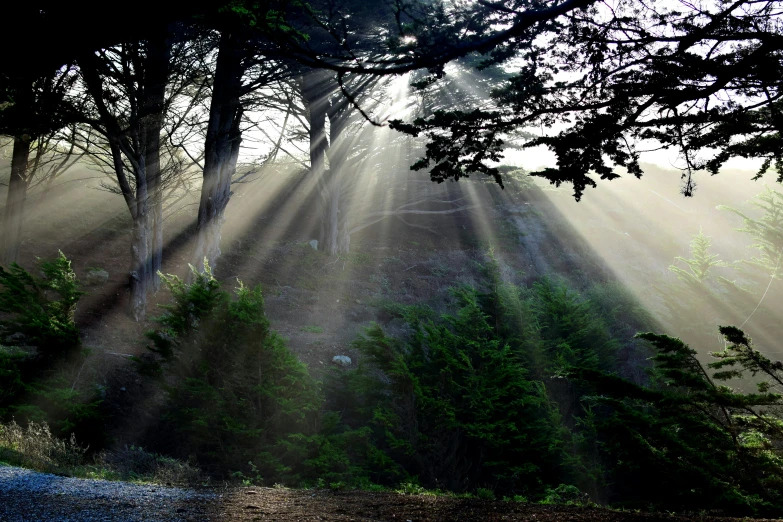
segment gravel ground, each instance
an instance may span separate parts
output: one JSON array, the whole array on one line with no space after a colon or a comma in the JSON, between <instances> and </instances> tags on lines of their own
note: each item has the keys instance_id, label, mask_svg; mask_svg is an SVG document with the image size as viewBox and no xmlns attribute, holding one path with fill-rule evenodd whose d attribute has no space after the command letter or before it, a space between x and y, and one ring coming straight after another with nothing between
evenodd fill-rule
<instances>
[{"instance_id":1,"label":"gravel ground","mask_svg":"<svg viewBox=\"0 0 783 522\"><path fill-rule=\"evenodd\" d=\"M109 522L166 521L177 522L211 520L206 514L208 505L218 499L218 495L177 488L119 482L62 477L9 466L0 465L0 521L5 522Z\"/></svg>"}]
</instances>

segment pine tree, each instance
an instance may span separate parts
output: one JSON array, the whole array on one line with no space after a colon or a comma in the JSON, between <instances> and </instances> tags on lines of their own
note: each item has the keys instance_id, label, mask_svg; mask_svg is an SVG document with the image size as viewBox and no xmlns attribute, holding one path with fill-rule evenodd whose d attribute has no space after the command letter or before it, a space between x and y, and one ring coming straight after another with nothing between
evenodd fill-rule
<instances>
[{"instance_id":1,"label":"pine tree","mask_svg":"<svg viewBox=\"0 0 783 522\"><path fill-rule=\"evenodd\" d=\"M674 265L670 265L669 270L676 274L679 280L691 285L702 285L709 281L712 267L727 267L726 263L718 259L720 255L709 253L711 243L709 238L700 230L699 234L695 235L690 244L692 258L676 257L675 260L685 264L687 268L678 267Z\"/></svg>"},{"instance_id":2,"label":"pine tree","mask_svg":"<svg viewBox=\"0 0 783 522\"><path fill-rule=\"evenodd\" d=\"M749 292L734 281L720 274L718 269L734 269L733 266L720 259L719 255L711 252L711 239L701 231L690 241L690 257L676 257L675 261L679 263L670 265L668 270L677 276L677 281L665 285L662 289L664 304L668 312L667 323L690 341L699 346L716 346L720 340L714 336L714 325L721 323L739 323L751 310L751 296Z\"/></svg>"},{"instance_id":3,"label":"pine tree","mask_svg":"<svg viewBox=\"0 0 783 522\"><path fill-rule=\"evenodd\" d=\"M773 343L783 334L777 312L783 304L783 289L779 281L783 275L783 193L768 188L753 199L751 205L762 212L758 217L734 208L723 206L717 207L741 217L744 225L737 230L747 235L752 241L750 248L757 253L737 263L743 275L749 280L753 293L752 299L747 308L747 312L740 322L735 323L743 325L750 330L756 338L764 340L765 344Z\"/></svg>"},{"instance_id":4,"label":"pine tree","mask_svg":"<svg viewBox=\"0 0 783 522\"><path fill-rule=\"evenodd\" d=\"M764 278L773 277L780 280L782 268L781 261L783 254L783 193L768 188L762 193L757 195L752 202L753 206L762 210L764 214L759 218L754 218L737 209L723 205L718 207L723 210L727 210L741 217L743 221L743 227L738 230L751 236L754 242L751 247L759 252L758 256L754 256L747 260L742 260L745 265L759 270Z\"/></svg>"},{"instance_id":5,"label":"pine tree","mask_svg":"<svg viewBox=\"0 0 783 522\"><path fill-rule=\"evenodd\" d=\"M150 356L139 358L140 370L163 377L167 400L161 423L152 430L147 442L157 449L181 458L197 455L204 467L216 473L245 469L249 460L259 465L258 471L265 480L278 478L282 467L275 449L290 434L308 434L314 431L314 421L321 404L318 384L311 378L307 369L286 346L284 340L272 330L264 312L264 301L260 287L248 288L240 283L233 296L222 290L205 261L203 272L193 270L193 283L187 284L176 276L162 276L162 280L173 296L173 304L166 306L167 313L157 320L161 327L147 335L153 342Z\"/></svg>"}]
</instances>

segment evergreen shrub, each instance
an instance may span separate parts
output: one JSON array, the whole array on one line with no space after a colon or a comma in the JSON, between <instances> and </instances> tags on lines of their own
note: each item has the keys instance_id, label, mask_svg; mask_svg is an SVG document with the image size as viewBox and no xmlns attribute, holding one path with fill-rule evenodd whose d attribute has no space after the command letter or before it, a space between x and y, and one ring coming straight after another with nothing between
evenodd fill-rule
<instances>
[{"instance_id":1,"label":"evergreen shrub","mask_svg":"<svg viewBox=\"0 0 783 522\"><path fill-rule=\"evenodd\" d=\"M612 501L626 506L652 508L658 510L693 511L707 507L735 515L779 515L783 507L783 422L783 364L771 361L754 348L744 333L733 327L719 327L726 341L726 350L712 354L717 359L705 367L696 357L696 352L679 339L651 333L639 334L640 338L650 342L656 350L651 383L645 386L632 383L617 376L591 369L572 370L571 377L593 387L592 395L586 395L585 400L604 411L598 422L602 452L606 461L614 464L609 472L615 485ZM752 393L737 391L722 383L749 374L758 377L757 391Z\"/></svg>"},{"instance_id":2,"label":"evergreen shrub","mask_svg":"<svg viewBox=\"0 0 783 522\"><path fill-rule=\"evenodd\" d=\"M83 292L79 291L79 283L68 259L60 252L56 259L39 261L40 276L33 275L14 262L8 270L0 267L0 341L4 346L0 346L0 420L9 420L12 416L21 422L48 423L55 435L67 438L75 432L80 443L87 444L96 449L105 443L103 421L98 394L75 386L66 376L68 368L82 365L88 353L82 348L74 318L77 305Z\"/></svg>"},{"instance_id":3,"label":"evergreen shrub","mask_svg":"<svg viewBox=\"0 0 783 522\"><path fill-rule=\"evenodd\" d=\"M42 355L56 356L79 346L78 329L75 324L74 317L77 303L83 292L78 290L79 284L68 260L61 251L55 260L40 260L39 267L42 277L35 277L14 262L8 270L0 266L0 311L3 315L0 325L6 343L22 344L36 347Z\"/></svg>"},{"instance_id":4,"label":"evergreen shrub","mask_svg":"<svg viewBox=\"0 0 783 522\"><path fill-rule=\"evenodd\" d=\"M233 296L222 290L205 263L204 273L193 272L193 283L187 284L176 276L163 276L163 281L173 296L173 304L165 306L166 313L158 319L160 328L149 333L151 356L138 359L140 371L161 375L167 397L162 426L155 427L151 442L155 448L177 457L195 456L207 471L219 472L247 470L248 461L257 465L264 480L276 480L290 472L280 459L288 435L314 436L321 402L318 383L311 378L306 368L286 347L283 339L268 327L261 287L249 288L240 283Z\"/></svg>"},{"instance_id":5,"label":"evergreen shrub","mask_svg":"<svg viewBox=\"0 0 783 522\"><path fill-rule=\"evenodd\" d=\"M375 444L426 487L461 492L481 487L499 492L534 492L559 477L563 438L557 411L548 399L543 385L530 379L520 354L498 335L494 319L482 309L478 292L469 287L452 290L459 307L456 314L443 316L438 320L425 319L413 308L405 313L411 333L407 340L391 338L376 324L353 344L362 354L358 369L345 373L353 394L340 405L344 422L351 427L366 426L372 428Z\"/></svg>"}]
</instances>

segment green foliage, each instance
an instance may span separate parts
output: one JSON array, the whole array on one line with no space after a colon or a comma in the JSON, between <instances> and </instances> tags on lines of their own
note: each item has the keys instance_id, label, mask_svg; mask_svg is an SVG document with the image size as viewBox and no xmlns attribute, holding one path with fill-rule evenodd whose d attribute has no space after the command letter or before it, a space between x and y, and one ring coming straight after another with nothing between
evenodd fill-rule
<instances>
[{"instance_id":1,"label":"green foliage","mask_svg":"<svg viewBox=\"0 0 783 522\"><path fill-rule=\"evenodd\" d=\"M221 289L206 265L203 273L194 272L192 284L187 284L175 276L163 277L164 282L172 294L174 303L166 308L168 312L158 320L162 328L148 335L152 342L153 361L141 359L141 369L159 368L165 378L168 401L163 425L153 443L171 454L184 457L195 454L209 470L218 471L243 469L248 461L256 462L264 479L271 480L288 471L280 460L280 450L285 448L285 438L292 434L314 435L315 421L320 405L319 387L309 375L304 365L286 348L283 339L269 329L269 323L264 314L264 304L260 286L250 290L240 282L233 298Z\"/></svg>"},{"instance_id":2,"label":"green foliage","mask_svg":"<svg viewBox=\"0 0 783 522\"><path fill-rule=\"evenodd\" d=\"M85 466L79 476L136 482L191 486L203 484L206 480L201 471L190 462L181 461L162 455L149 452L140 447L134 446L126 446L109 452L102 452L95 455L92 463Z\"/></svg>"},{"instance_id":3,"label":"green foliage","mask_svg":"<svg viewBox=\"0 0 783 522\"><path fill-rule=\"evenodd\" d=\"M731 212L743 219L743 227L737 230L747 233L753 240L752 248L758 251L758 256L754 256L743 262L748 267L755 268L766 278L772 277L779 278L781 269L781 259L783 255L783 193L768 188L762 193L756 196L752 204L763 212L761 217L755 218L736 209L726 206L717 207Z\"/></svg>"},{"instance_id":4,"label":"green foliage","mask_svg":"<svg viewBox=\"0 0 783 522\"><path fill-rule=\"evenodd\" d=\"M101 405L102 401L97 394L75 389L72 383L62 375L56 374L44 379L33 379L24 387L27 394L23 400L9 408L15 418L28 422L47 423L53 428L56 435L66 437L75 433L80 443L87 445L94 449L99 449L105 442L102 424L104 420Z\"/></svg>"},{"instance_id":5,"label":"green foliage","mask_svg":"<svg viewBox=\"0 0 783 522\"><path fill-rule=\"evenodd\" d=\"M590 301L592 312L606 324L614 338L621 339L630 339L638 332L649 328L654 321L653 317L649 311L643 307L629 289L619 282L608 282L610 283L594 284L585 294L586 298Z\"/></svg>"},{"instance_id":6,"label":"green foliage","mask_svg":"<svg viewBox=\"0 0 783 522\"><path fill-rule=\"evenodd\" d=\"M613 357L619 348L617 341L613 338L601 317L593 310L591 302L582 298L564 284L545 278L533 285L533 293L531 305L536 318L544 351L548 354L550 371L559 372L571 367L579 367L608 369L612 365Z\"/></svg>"},{"instance_id":7,"label":"green foliage","mask_svg":"<svg viewBox=\"0 0 783 522\"><path fill-rule=\"evenodd\" d=\"M79 332L74 320L77 303L83 293L78 290L79 284L67 258L61 253L53 260L40 260L39 265L41 276L34 276L15 263L7 271L0 267L0 311L4 316L0 324L7 346L0 346L0 419L15 418L20 421L49 424L56 436L67 437L75 433L79 441L97 449L104 443L103 418L97 393L79 388L67 377L68 369L82 366L88 353L80 348Z\"/></svg>"},{"instance_id":8,"label":"green foliage","mask_svg":"<svg viewBox=\"0 0 783 522\"><path fill-rule=\"evenodd\" d=\"M483 500L495 500L494 492L490 489L486 488L477 488L476 493L476 497Z\"/></svg>"},{"instance_id":9,"label":"green foliage","mask_svg":"<svg viewBox=\"0 0 783 522\"><path fill-rule=\"evenodd\" d=\"M691 285L699 285L704 283L711 274L711 270L715 267L723 267L727 266L725 262L718 260L719 256L709 252L711 241L700 231L691 241L690 246L692 258L676 257L676 260L686 265L688 268L683 268L672 265L668 269L676 274L679 280Z\"/></svg>"},{"instance_id":10,"label":"green foliage","mask_svg":"<svg viewBox=\"0 0 783 522\"><path fill-rule=\"evenodd\" d=\"M718 255L711 252L711 240L701 232L694 236L690 244L691 258L677 257L680 266L672 265L668 269L677 276L677 281L664 286L661 291L667 312L667 323L691 342L706 346L714 345L717 341L714 328L717 323L739 323L753 307L752 295L745 289L719 272L729 270L732 266L720 260Z\"/></svg>"},{"instance_id":11,"label":"green foliage","mask_svg":"<svg viewBox=\"0 0 783 522\"><path fill-rule=\"evenodd\" d=\"M307 325L303 327L302 326L301 331L311 333L323 333L323 328L319 326L315 325Z\"/></svg>"},{"instance_id":12,"label":"green foliage","mask_svg":"<svg viewBox=\"0 0 783 522\"><path fill-rule=\"evenodd\" d=\"M22 371L24 364L30 359L30 355L25 351L19 348L0 346L0 418L6 418L9 414L9 406L13 405L15 401L25 389L25 381Z\"/></svg>"},{"instance_id":13,"label":"green foliage","mask_svg":"<svg viewBox=\"0 0 783 522\"><path fill-rule=\"evenodd\" d=\"M302 10L311 11L310 5L297 0L273 4L261 3L255 1L233 0L218 8L219 13L223 16L223 22L235 26L238 31L249 31L277 40L279 44L284 47L288 44L305 42L309 40L309 35L299 30L288 21L285 16L287 10L293 7Z\"/></svg>"},{"instance_id":14,"label":"green foliage","mask_svg":"<svg viewBox=\"0 0 783 522\"><path fill-rule=\"evenodd\" d=\"M606 373L587 369L573 370L571 376L594 387L594 394L586 398L588 402L605 410L599 424L606 461L618 463L611 469L616 485L616 499L627 504L673 510L693 510L707 505L730 513L755 515L778 513L783 506L783 462L780 449L783 442L783 423L780 418L783 395L771 392L769 383L761 383L758 393L738 392L717 382L739 377L746 371L780 384L783 373L783 364L772 362L755 350L742 332L734 327L721 327L720 331L729 345L709 367L719 370L711 375L696 357L696 353L679 339L650 333L638 335L656 347L654 385L640 386Z\"/></svg>"},{"instance_id":15,"label":"green foliage","mask_svg":"<svg viewBox=\"0 0 783 522\"><path fill-rule=\"evenodd\" d=\"M426 489L418 484L411 482L405 482L400 484L398 488L394 491L400 494L411 495L420 495L425 493Z\"/></svg>"},{"instance_id":16,"label":"green foliage","mask_svg":"<svg viewBox=\"0 0 783 522\"><path fill-rule=\"evenodd\" d=\"M720 331L727 343L723 351L710 353L719 360L708 364L711 369L723 369L723 371L714 373L713 378L724 381L734 378L742 378L747 371L753 377L760 375L768 379L757 383L760 393L766 393L774 388L779 393L783 393L783 364L779 361L772 361L752 347L750 339L737 327L721 327Z\"/></svg>"},{"instance_id":17,"label":"green foliage","mask_svg":"<svg viewBox=\"0 0 783 522\"><path fill-rule=\"evenodd\" d=\"M561 484L554 488L547 488L544 498L538 503L546 505L554 504L575 505L585 505L589 503L589 496L583 493L575 486L566 484Z\"/></svg>"},{"instance_id":18,"label":"green foliage","mask_svg":"<svg viewBox=\"0 0 783 522\"><path fill-rule=\"evenodd\" d=\"M7 334L21 334L20 343L37 347L42 354L55 356L79 345L78 330L73 320L78 300L83 293L78 290L78 282L68 260L61 251L56 259L49 261L40 261L39 266L42 277L35 277L14 262L8 270L0 266L0 312L8 315L0 322L1 332Z\"/></svg>"},{"instance_id":19,"label":"green foliage","mask_svg":"<svg viewBox=\"0 0 783 522\"><path fill-rule=\"evenodd\" d=\"M317 434L294 433L279 442L274 451L281 466L278 471L288 484L312 484L313 479L323 481L327 484L341 483L346 487L358 487L365 488L380 483L391 484L409 477L385 452L376 447L371 429L367 427L352 429L340 421L339 416L332 412L326 412L321 419L321 427Z\"/></svg>"},{"instance_id":20,"label":"green foliage","mask_svg":"<svg viewBox=\"0 0 783 522\"><path fill-rule=\"evenodd\" d=\"M389 338L378 325L370 327L353 345L363 354L358 368L346 376L357 395L345 404L348 409L344 418L347 423L365 423L372 427L378 446L426 485L460 491L474 488L478 484L496 484L504 491L537 489L539 484L558 474L562 439L556 411L548 399L543 384L531 381L519 355L510 344L498 336L491 317L483 311L478 293L469 287L452 291L459 307L455 315L444 315L438 320L421 320L415 312L406 315L411 334L407 341Z\"/></svg>"}]
</instances>

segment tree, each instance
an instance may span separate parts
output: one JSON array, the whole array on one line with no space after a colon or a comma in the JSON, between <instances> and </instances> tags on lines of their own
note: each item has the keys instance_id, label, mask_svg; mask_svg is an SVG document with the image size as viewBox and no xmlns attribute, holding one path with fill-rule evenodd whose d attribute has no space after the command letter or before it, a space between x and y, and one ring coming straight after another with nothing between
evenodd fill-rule
<instances>
[{"instance_id":1,"label":"tree","mask_svg":"<svg viewBox=\"0 0 783 522\"><path fill-rule=\"evenodd\" d=\"M771 278L779 280L783 255L783 193L767 188L764 192L756 196L752 202L753 206L763 211L763 215L759 218L755 218L737 209L722 205L717 208L731 212L743 219L743 227L738 230L749 235L754 241L752 248L758 251L758 257L754 256L749 260L742 261L747 267L756 269L764 280Z\"/></svg>"},{"instance_id":2,"label":"tree","mask_svg":"<svg viewBox=\"0 0 783 522\"><path fill-rule=\"evenodd\" d=\"M783 297L779 283L783 257L783 193L768 188L751 200L751 206L762 212L756 217L751 212L720 205L718 209L727 210L742 218L742 227L738 229L753 241L750 246L751 255L736 262L739 271L746 279L753 292L754 301L748 308L747 314L741 326L749 330L755 337L766 343L779 339L780 331L780 322L777 317L777 312L780 308Z\"/></svg>"},{"instance_id":3,"label":"tree","mask_svg":"<svg viewBox=\"0 0 783 522\"><path fill-rule=\"evenodd\" d=\"M193 269L193 283L187 284L175 276L164 276L164 283L172 295L172 304L165 306L167 312L158 319L159 327L147 334L152 341L149 357L137 359L141 371L166 377L166 401L160 424L149 434L149 441L157 448L181 457L198 456L207 461L202 464L215 471L239 471L252 459L261 467L264 479L276 478L286 470L279 460L281 452L278 448L289 435L302 437L313 432L321 400L318 383L311 378L306 367L286 346L283 338L271 329L264 312L264 302L261 287L249 288L240 283L233 296L224 290L212 276L209 265L204 264L200 273Z\"/></svg>"},{"instance_id":4,"label":"tree","mask_svg":"<svg viewBox=\"0 0 783 522\"><path fill-rule=\"evenodd\" d=\"M218 48L204 150L203 182L198 214L196 243L193 256L194 266L201 266L204 259L214 268L219 255L220 229L222 225L224 212L230 197L230 181L235 171L241 140L241 128L242 108L240 101L243 74L242 61L243 57L241 40L237 34L225 32L220 36L220 43Z\"/></svg>"},{"instance_id":5,"label":"tree","mask_svg":"<svg viewBox=\"0 0 783 522\"><path fill-rule=\"evenodd\" d=\"M0 92L8 101L0 104L0 133L13 137L13 146L11 172L3 225L3 261L9 265L17 260L21 236L24 208L28 187L45 152L42 145L50 140L52 135L73 120L74 110L64 99L75 79L75 75L71 66L56 70L50 70L40 76L35 77L23 72L16 76L4 75ZM35 151L33 169L29 167L31 149Z\"/></svg>"},{"instance_id":6,"label":"tree","mask_svg":"<svg viewBox=\"0 0 783 522\"><path fill-rule=\"evenodd\" d=\"M200 19L207 29L216 30L219 34L212 84L212 89L204 147L203 181L198 214L196 242L192 257L194 266L202 267L205 259L214 271L220 251L220 233L226 208L231 195L231 180L236 171L242 137L242 123L247 101L242 99L260 87L275 82L292 74L278 58L282 49L304 36L289 24L285 13L290 2L282 0L263 4L239 2L220 7L214 19Z\"/></svg>"},{"instance_id":7,"label":"tree","mask_svg":"<svg viewBox=\"0 0 783 522\"><path fill-rule=\"evenodd\" d=\"M363 392L349 399L343 412L348 422L362 420L371 426L379 446L430 487L443 487L452 491L473 490L478 487L489 487L503 494L538 494L543 486L563 480L563 448L566 435L559 425L560 418L542 383L532 379L524 363L521 347L498 332L496 319L483 309L481 296L475 289L465 287L451 289L459 309L452 315L445 314L435 321L436 314L425 306L402 309L411 334L405 341L387 336L379 325L372 325L353 344L363 355L357 370L346 376L351 388Z\"/></svg>"},{"instance_id":8,"label":"tree","mask_svg":"<svg viewBox=\"0 0 783 522\"><path fill-rule=\"evenodd\" d=\"M172 42L168 28L159 27L158 33L148 41L126 43L94 54L90 53L80 58L80 74L86 90L91 96L94 111L84 119L107 141L118 184L133 221L130 269L130 313L138 322L146 316L146 297L160 267L160 254L162 247L162 219L160 142L166 107L166 91Z\"/></svg>"},{"instance_id":9,"label":"tree","mask_svg":"<svg viewBox=\"0 0 783 522\"><path fill-rule=\"evenodd\" d=\"M396 218L409 226L416 226L404 218L410 216L454 214L474 208L467 194L454 187L446 192L433 190L406 175L416 145L412 137L397 133L378 123L393 105L406 104L410 110L416 102L408 99L407 81L394 80L362 75L341 77L327 71L315 70L306 74L299 83L308 123L311 172L318 180L321 224L319 247L331 255L349 252L351 235L388 218ZM462 98L455 86L446 83L432 96L423 97L430 104L458 103ZM461 85L471 91L475 84L469 83ZM367 100L371 100L372 106L368 107ZM418 108L427 111L428 106Z\"/></svg>"},{"instance_id":10,"label":"tree","mask_svg":"<svg viewBox=\"0 0 783 522\"><path fill-rule=\"evenodd\" d=\"M559 166L534 173L558 185L572 182L577 200L588 186L595 186L594 174L605 180L619 177L614 167L624 167L634 177L643 175L639 162L640 144L650 139L664 148L676 148L682 157L683 194L692 195L695 184L691 174L702 167L715 174L730 156L763 158L762 175L774 161L778 172L782 171L780 79L783 71L783 39L779 4L771 1L713 1L693 6L682 4L660 5L628 0L610 6L593 0L535 1L518 0L498 2L454 3L395 3L399 32L388 40L389 57L357 59L347 39L341 52L322 58L305 49L299 50L300 60L345 73L394 74L428 67L433 82L443 75L443 64L478 52L486 57L481 65L504 64L517 72L502 87L492 91L494 105L442 111L410 123L394 121L392 127L413 135L425 134L429 140L425 157L414 168L429 168L432 180L458 179L472 173L484 173L502 181L494 162L500 159L508 135L521 129L565 125L564 129L528 140L524 146L546 145L556 154ZM698 153L718 150L710 157L698 158Z\"/></svg>"},{"instance_id":11,"label":"tree","mask_svg":"<svg viewBox=\"0 0 783 522\"><path fill-rule=\"evenodd\" d=\"M752 306L752 295L735 281L720 274L720 269L732 269L731 265L719 259L720 255L712 253L710 238L700 231L690 242L690 258L682 257L675 258L675 264L669 266L669 271L677 276L677 281L667 284L662 290L664 303L668 311L668 323L694 344L700 346L719 346L722 338L715 338L714 331L714 324L741 321L743 314L748 314Z\"/></svg>"},{"instance_id":12,"label":"tree","mask_svg":"<svg viewBox=\"0 0 783 522\"><path fill-rule=\"evenodd\" d=\"M160 21L197 19L216 29L227 12L252 33L265 35L272 44L268 54L295 60L307 67L331 69L344 77L353 74L390 75L428 68L431 82L443 76L445 65L461 57L482 55L481 65L504 65L516 72L502 87L493 91L494 105L479 104L456 110L444 110L412 123L395 122L392 127L414 135L426 134L430 142L424 158L414 167L429 168L433 180L455 179L479 172L503 181L493 162L499 160L510 135L517 136L520 129L548 127L560 122L566 128L527 140L526 146L546 145L556 153L559 166L535 173L557 184L572 182L576 199L599 178L617 178L616 166L640 177L639 150L647 140L680 151L686 196L694 191L693 172L701 167L716 173L729 157L737 156L764 159L760 175L774 163L779 172L783 165L779 133L782 125L780 95L783 43L779 4L771 0L713 0L700 4L651 4L635 0L623 0L611 6L596 0L504 0L499 2L401 1L385 4L320 2L308 3L281 0L263 3L235 2L211 6L204 10L182 5L159 10ZM115 36L105 29L90 37L84 35L55 53L50 63L65 63L76 49L97 49L116 38L147 35L147 24L121 23ZM75 20L55 3L39 2L20 9L19 19L32 27L37 22L61 35L52 15ZM365 45L367 34L348 23L353 12L391 21L378 26L380 37ZM15 59L11 69L22 69L21 61Z\"/></svg>"},{"instance_id":13,"label":"tree","mask_svg":"<svg viewBox=\"0 0 783 522\"><path fill-rule=\"evenodd\" d=\"M350 82L348 88L355 92L349 95L341 89L341 81L327 71L314 70L306 73L300 81L300 92L306 109L310 147L310 165L311 175L316 177L321 220L319 247L330 255L349 252L350 248L349 196L351 179L355 173L356 157L365 155L356 138L363 130L355 128L358 116L348 96L367 96L371 86L378 83L375 78L358 78Z\"/></svg>"},{"instance_id":14,"label":"tree","mask_svg":"<svg viewBox=\"0 0 783 522\"><path fill-rule=\"evenodd\" d=\"M24 154L28 144L24 142L30 135L23 135L19 144L20 138L14 138L14 153L12 163L12 175L10 179L3 224L5 264L16 263L21 242L24 210L28 190L34 185L44 184L47 192L55 179L69 170L85 153L76 148L74 141L69 138L73 136L75 126L71 125L68 129L56 129L35 138L27 151L26 165L19 156ZM64 139L72 142L61 144Z\"/></svg>"}]
</instances>

